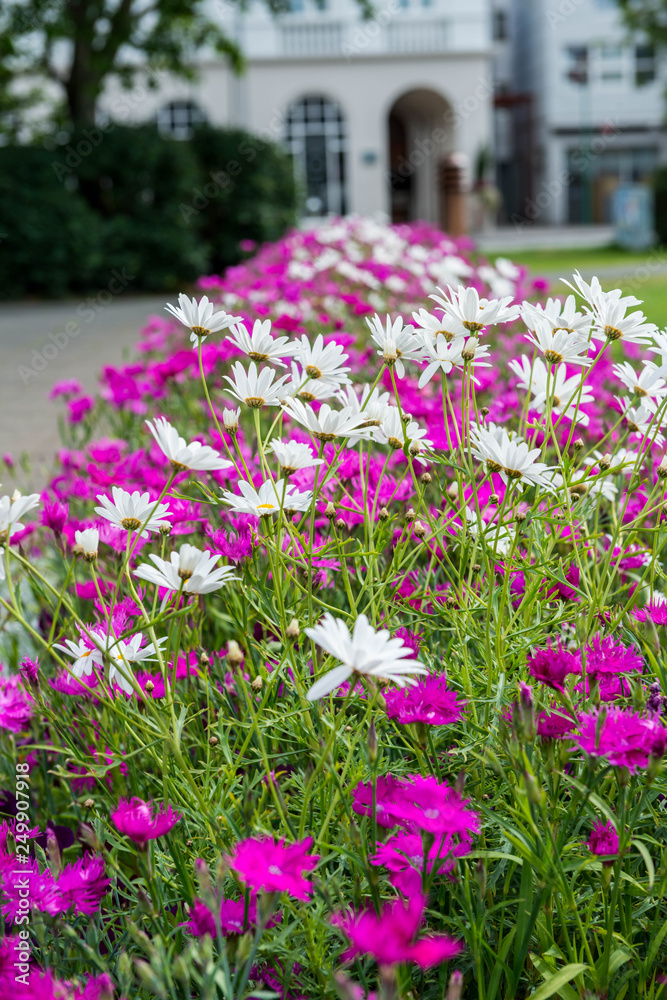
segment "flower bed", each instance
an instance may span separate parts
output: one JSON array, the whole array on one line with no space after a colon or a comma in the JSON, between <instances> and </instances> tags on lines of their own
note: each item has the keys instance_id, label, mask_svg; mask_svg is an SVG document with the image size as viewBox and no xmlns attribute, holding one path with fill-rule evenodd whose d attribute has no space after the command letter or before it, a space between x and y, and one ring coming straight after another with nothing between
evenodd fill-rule
<instances>
[{"instance_id":1,"label":"flower bed","mask_svg":"<svg viewBox=\"0 0 667 1000\"><path fill-rule=\"evenodd\" d=\"M85 396L74 381L54 387L67 409L67 442L47 493L0 499L6 666L0 682L4 822L0 828L0 899L7 932L0 946L0 995L95 1000L123 997L485 998L662 997L667 979L666 681L661 629L666 625L663 427L667 339L626 298L575 277L560 299L545 299L546 287L506 260L490 265L437 231L351 220L288 236L222 277L202 278L200 300L183 297L143 331L137 363L103 372L100 400Z\"/></svg>"}]
</instances>

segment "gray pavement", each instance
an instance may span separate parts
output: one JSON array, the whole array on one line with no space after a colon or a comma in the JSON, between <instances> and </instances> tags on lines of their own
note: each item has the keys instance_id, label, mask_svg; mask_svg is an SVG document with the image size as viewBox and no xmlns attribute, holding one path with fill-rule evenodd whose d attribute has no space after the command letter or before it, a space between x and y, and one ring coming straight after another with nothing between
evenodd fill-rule
<instances>
[{"instance_id":1,"label":"gray pavement","mask_svg":"<svg viewBox=\"0 0 667 1000\"><path fill-rule=\"evenodd\" d=\"M527 223L520 226L504 226L475 233L473 237L479 249L484 253L521 251L528 250L555 250L576 247L580 249L610 246L614 239L614 227L605 225L583 225L549 226Z\"/></svg>"},{"instance_id":2,"label":"gray pavement","mask_svg":"<svg viewBox=\"0 0 667 1000\"><path fill-rule=\"evenodd\" d=\"M36 488L43 486L59 442L57 419L64 409L63 403L50 402L47 397L54 383L69 378L78 378L87 392L94 393L99 373L104 366L130 360L141 329L149 315L163 313L167 297L162 296L115 298L108 302L99 293L96 297L54 302L0 303L0 344L2 363L0 370L0 455L11 454L17 463L23 455L30 464L30 474L17 475L17 482L29 482ZM5 472L1 478L9 486L9 477Z\"/></svg>"}]
</instances>

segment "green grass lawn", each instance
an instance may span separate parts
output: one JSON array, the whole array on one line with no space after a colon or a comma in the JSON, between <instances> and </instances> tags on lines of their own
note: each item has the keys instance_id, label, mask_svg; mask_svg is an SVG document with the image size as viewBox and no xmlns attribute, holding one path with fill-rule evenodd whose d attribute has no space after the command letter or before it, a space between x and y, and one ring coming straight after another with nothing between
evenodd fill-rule
<instances>
[{"instance_id":1,"label":"green grass lawn","mask_svg":"<svg viewBox=\"0 0 667 1000\"><path fill-rule=\"evenodd\" d=\"M558 276L569 277L574 270L579 270L584 278L589 279L592 275L597 274L604 288L620 287L626 294L632 294L644 301L643 310L649 319L662 328L667 326L667 249L659 247L648 251L632 252L614 246L598 248L511 251L492 253L487 256L493 261L496 257L503 256L528 267L534 276L542 275L553 281L552 292L567 290L558 280Z\"/></svg>"}]
</instances>

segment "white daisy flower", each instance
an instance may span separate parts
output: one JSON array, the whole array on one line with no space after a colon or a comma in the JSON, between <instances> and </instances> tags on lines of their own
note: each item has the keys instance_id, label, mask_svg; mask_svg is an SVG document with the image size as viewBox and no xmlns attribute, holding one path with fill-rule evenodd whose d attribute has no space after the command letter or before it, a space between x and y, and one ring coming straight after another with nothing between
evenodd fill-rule
<instances>
[{"instance_id":1,"label":"white daisy flower","mask_svg":"<svg viewBox=\"0 0 667 1000\"><path fill-rule=\"evenodd\" d=\"M55 642L53 647L63 652L74 660L70 668L72 672L76 677L80 678L84 675L88 675L92 674L95 666L102 668L103 660L103 655L101 649L92 649L87 647L83 639L76 641L65 639L63 644Z\"/></svg>"},{"instance_id":2,"label":"white daisy flower","mask_svg":"<svg viewBox=\"0 0 667 1000\"><path fill-rule=\"evenodd\" d=\"M130 679L133 675L131 664L155 659L157 655L156 645L152 643L142 646L142 634L136 634L128 640L117 640L109 644L109 635L104 641L105 651L110 660L109 675L109 681L110 685L117 684L126 694L132 694L134 689ZM157 640L157 649L167 642L167 637Z\"/></svg>"},{"instance_id":3,"label":"white daisy flower","mask_svg":"<svg viewBox=\"0 0 667 1000\"><path fill-rule=\"evenodd\" d=\"M417 455L422 451L434 448L431 440L426 438L427 430L421 428L415 420L403 420L397 407L390 406L382 420L375 439L381 444L386 444L395 450L402 450L407 442L411 453Z\"/></svg>"},{"instance_id":4,"label":"white daisy flower","mask_svg":"<svg viewBox=\"0 0 667 1000\"><path fill-rule=\"evenodd\" d=\"M661 355L660 364L660 368L667 372L667 329L662 331L657 332L653 335L653 339L656 346L649 347L648 349L649 353L657 354Z\"/></svg>"},{"instance_id":5,"label":"white daisy flower","mask_svg":"<svg viewBox=\"0 0 667 1000\"><path fill-rule=\"evenodd\" d=\"M153 554L148 555L154 566L142 563L134 572L135 576L164 588L171 592L175 592L182 588L185 593L196 594L206 594L216 591L229 582L236 579L233 568L225 566L215 567L221 556L200 550L189 544L182 544L179 553L172 551L169 562Z\"/></svg>"},{"instance_id":6,"label":"white daisy flower","mask_svg":"<svg viewBox=\"0 0 667 1000\"><path fill-rule=\"evenodd\" d=\"M641 438L650 435L656 445L661 446L665 439L654 419L655 413L644 405L633 405L632 401L624 397L614 396L618 402L631 434L637 435Z\"/></svg>"},{"instance_id":7,"label":"white daisy flower","mask_svg":"<svg viewBox=\"0 0 667 1000\"><path fill-rule=\"evenodd\" d=\"M234 408L236 409L227 408L223 409L222 415L224 428L230 435L234 436L238 430L241 411L241 407Z\"/></svg>"},{"instance_id":8,"label":"white daisy flower","mask_svg":"<svg viewBox=\"0 0 667 1000\"><path fill-rule=\"evenodd\" d=\"M594 395L584 386L582 390L582 378L578 375L568 377L565 364L558 365L549 376L546 367L540 358L536 358L532 364L528 356L522 355L520 359L510 361L507 366L520 378L520 387L534 394L530 406L539 413L545 413L547 408L547 385L551 399L551 411L558 416L565 414L570 420L574 420L576 414L576 421L586 427L590 418L577 407L594 401Z\"/></svg>"},{"instance_id":9,"label":"white daisy flower","mask_svg":"<svg viewBox=\"0 0 667 1000\"><path fill-rule=\"evenodd\" d=\"M460 257L452 254L446 255L441 259L428 264L427 269L428 273L434 280L437 285L458 285L463 278L471 277L474 273L473 268L465 261Z\"/></svg>"},{"instance_id":10,"label":"white daisy flower","mask_svg":"<svg viewBox=\"0 0 667 1000\"><path fill-rule=\"evenodd\" d=\"M658 332L657 325L649 323L643 313L639 311L633 312L626 316L627 307L622 300L614 300L610 298L600 303L594 310L594 318L592 334L596 339L614 341L618 340L645 345L651 344Z\"/></svg>"},{"instance_id":11,"label":"white daisy flower","mask_svg":"<svg viewBox=\"0 0 667 1000\"><path fill-rule=\"evenodd\" d=\"M537 303L523 302L521 308L521 316L528 329L532 331L540 321L547 321L554 331L583 334L587 339L591 324L591 313L581 313L576 310L576 300L574 295L568 295L564 302L556 298L548 298L544 305Z\"/></svg>"},{"instance_id":12,"label":"white daisy flower","mask_svg":"<svg viewBox=\"0 0 667 1000\"><path fill-rule=\"evenodd\" d=\"M359 436L363 436L361 425L363 421L363 415L359 413L354 413L350 407L344 407L340 410L333 410L328 403L323 403L316 414L311 405L307 405L297 398L287 400L284 406L286 414L308 429L314 437L323 442L333 441L337 437L349 437L354 431Z\"/></svg>"},{"instance_id":13,"label":"white daisy flower","mask_svg":"<svg viewBox=\"0 0 667 1000\"><path fill-rule=\"evenodd\" d=\"M75 548L79 550L84 559L91 562L97 559L99 543L99 530L96 528L89 528L75 531Z\"/></svg>"},{"instance_id":14,"label":"white daisy flower","mask_svg":"<svg viewBox=\"0 0 667 1000\"><path fill-rule=\"evenodd\" d=\"M323 379L312 378L296 363L292 361L291 370L291 380L286 384L283 395L283 401L297 396L306 402L323 401L331 398L335 393L337 388L336 383Z\"/></svg>"},{"instance_id":15,"label":"white daisy flower","mask_svg":"<svg viewBox=\"0 0 667 1000\"><path fill-rule=\"evenodd\" d=\"M609 464L609 469L613 472L622 472L626 475L630 475L638 457L638 453L629 450L623 447L617 447L613 454L609 454L596 450L584 461L588 465L599 465L600 463Z\"/></svg>"},{"instance_id":16,"label":"white daisy flower","mask_svg":"<svg viewBox=\"0 0 667 1000\"><path fill-rule=\"evenodd\" d=\"M219 312L214 312L214 304L205 296L198 302L194 297L190 299L184 294L179 294L179 307L168 304L165 308L169 312L185 326L191 330L191 342L195 343L209 335L229 328L233 325L241 322L241 317L234 317L223 310Z\"/></svg>"},{"instance_id":17,"label":"white daisy flower","mask_svg":"<svg viewBox=\"0 0 667 1000\"><path fill-rule=\"evenodd\" d=\"M283 510L288 513L294 511L305 511L310 508L313 496L312 491L299 492L295 485L287 484L285 480L279 480L274 483L270 480L265 481L257 492L249 482L241 480L238 485L242 496L238 496L230 491L223 491L222 500L231 506L231 510L235 512L255 515L262 517L276 514Z\"/></svg>"},{"instance_id":18,"label":"white daisy flower","mask_svg":"<svg viewBox=\"0 0 667 1000\"><path fill-rule=\"evenodd\" d=\"M586 367L592 364L592 359L585 356L589 349L589 341L580 337L577 333L571 333L561 329L553 329L549 323L536 317L534 327L531 333L526 335L526 339L530 341L542 354L547 362L552 365L559 364L565 362Z\"/></svg>"},{"instance_id":19,"label":"white daisy flower","mask_svg":"<svg viewBox=\"0 0 667 1000\"><path fill-rule=\"evenodd\" d=\"M282 358L292 357L298 349L299 345L290 341L286 335L274 339L271 333L271 319L263 320L255 320L251 335L243 323L237 323L232 326L228 338L254 362L272 362L283 367L287 367Z\"/></svg>"},{"instance_id":20,"label":"white daisy flower","mask_svg":"<svg viewBox=\"0 0 667 1000\"><path fill-rule=\"evenodd\" d=\"M312 345L305 333L301 338L300 344L296 344L295 357L310 378L316 380L321 379L339 385L347 384L350 380L347 373L350 371L350 367L343 364L349 358L340 344L332 342L325 345L321 334L317 336L315 341Z\"/></svg>"},{"instance_id":21,"label":"white daisy flower","mask_svg":"<svg viewBox=\"0 0 667 1000\"><path fill-rule=\"evenodd\" d=\"M522 484L541 486L548 490L553 491L553 484L545 474L548 469L547 464L536 461L541 449L530 449L527 443L519 440L511 440L506 433L502 434L499 441L497 435L479 427L472 438L474 456L485 465L489 471L500 475L506 486L515 483L520 489Z\"/></svg>"},{"instance_id":22,"label":"white daisy flower","mask_svg":"<svg viewBox=\"0 0 667 1000\"><path fill-rule=\"evenodd\" d=\"M324 650L342 663L317 680L307 693L307 700L313 701L328 695L353 675L366 676L383 680L394 680L400 688L417 682L409 674L428 674L428 670L422 663L411 656L412 650L404 644L403 639L396 637L392 638L387 630L375 631L364 614L358 616L351 636L345 621L334 618L328 611L315 627L305 629L305 634Z\"/></svg>"},{"instance_id":23,"label":"white daisy flower","mask_svg":"<svg viewBox=\"0 0 667 1000\"><path fill-rule=\"evenodd\" d=\"M18 531L22 530L24 525L19 521L24 515L39 505L41 496L37 493L23 496L17 490L11 497L7 495L0 497L0 545L4 544Z\"/></svg>"},{"instance_id":24,"label":"white daisy flower","mask_svg":"<svg viewBox=\"0 0 667 1000\"><path fill-rule=\"evenodd\" d=\"M232 467L233 463L225 459L214 449L197 441L187 444L184 438L179 435L177 430L163 417L158 417L152 422L147 419L146 424L161 450L170 463L174 471L190 470L197 471L205 471L222 470Z\"/></svg>"},{"instance_id":25,"label":"white daisy flower","mask_svg":"<svg viewBox=\"0 0 667 1000\"><path fill-rule=\"evenodd\" d=\"M627 362L613 366L614 373L627 389L632 392L646 409L655 412L667 394L667 384L663 377L663 372L650 362L645 361L643 370L637 374L631 365Z\"/></svg>"},{"instance_id":26,"label":"white daisy flower","mask_svg":"<svg viewBox=\"0 0 667 1000\"><path fill-rule=\"evenodd\" d=\"M608 302L618 303L627 308L641 304L641 300L633 296L623 297L621 289L615 289L608 291L604 291L597 277L593 276L590 283L586 282L582 277L579 271L575 271L573 277L574 284L566 279L561 279L567 286L580 295L592 308L596 309Z\"/></svg>"},{"instance_id":27,"label":"white daisy flower","mask_svg":"<svg viewBox=\"0 0 667 1000\"><path fill-rule=\"evenodd\" d=\"M294 441L285 441L277 438L270 441L269 446L280 463L282 475L289 475L299 470L324 464L324 460L313 455L310 446L306 443Z\"/></svg>"},{"instance_id":28,"label":"white daisy flower","mask_svg":"<svg viewBox=\"0 0 667 1000\"><path fill-rule=\"evenodd\" d=\"M427 366L420 376L418 385L421 389L431 380L438 371L448 374L455 368L462 370L467 362L473 361L479 366L490 367L490 363L481 359L488 357L488 347L479 345L477 337L462 337L449 342L440 337L433 341L425 334L423 340L423 358L427 362Z\"/></svg>"},{"instance_id":29,"label":"white daisy flower","mask_svg":"<svg viewBox=\"0 0 667 1000\"><path fill-rule=\"evenodd\" d=\"M115 525L129 531L137 531L141 528L141 537L148 537L148 532L157 531L162 527L169 525L167 518L172 516L168 505L151 501L149 492L141 494L137 491L130 493L118 487L112 486L112 500L102 494L96 497L103 506L95 508L96 513Z\"/></svg>"},{"instance_id":30,"label":"white daisy flower","mask_svg":"<svg viewBox=\"0 0 667 1000\"><path fill-rule=\"evenodd\" d=\"M427 338L433 343L442 337L448 342L467 337L468 331L460 321L445 315L437 316L422 308L412 314L416 327L427 336L421 338L423 343Z\"/></svg>"},{"instance_id":31,"label":"white daisy flower","mask_svg":"<svg viewBox=\"0 0 667 1000\"><path fill-rule=\"evenodd\" d=\"M230 392L243 403L252 408L260 408L265 405L276 406L284 395L284 385L288 380L288 376L282 376L274 382L276 372L272 369L267 367L258 372L254 360L250 365L247 374L241 362L236 362L232 367L233 376L223 376L232 388L224 390Z\"/></svg>"},{"instance_id":32,"label":"white daisy flower","mask_svg":"<svg viewBox=\"0 0 667 1000\"><path fill-rule=\"evenodd\" d=\"M372 341L379 347L377 353L388 367L394 366L399 379L405 376L403 361L420 361L422 353L422 341L416 334L412 325L404 326L402 316L392 322L391 318L388 314L384 324L377 314L366 320L371 332Z\"/></svg>"},{"instance_id":33,"label":"white daisy flower","mask_svg":"<svg viewBox=\"0 0 667 1000\"><path fill-rule=\"evenodd\" d=\"M447 317L460 321L467 330L473 333L477 333L491 324L511 322L519 316L519 307L510 305L513 296L506 296L500 299L490 299L480 298L475 288L469 288L459 285L455 291L451 286L447 286L447 293L438 287L439 296L434 294L429 297L437 302L443 310Z\"/></svg>"}]
</instances>

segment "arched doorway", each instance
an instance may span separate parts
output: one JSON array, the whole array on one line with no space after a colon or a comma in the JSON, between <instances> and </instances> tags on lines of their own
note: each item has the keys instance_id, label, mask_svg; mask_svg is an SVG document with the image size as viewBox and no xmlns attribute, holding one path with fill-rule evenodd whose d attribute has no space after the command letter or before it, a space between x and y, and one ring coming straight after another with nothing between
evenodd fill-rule
<instances>
[{"instance_id":1,"label":"arched doorway","mask_svg":"<svg viewBox=\"0 0 667 1000\"><path fill-rule=\"evenodd\" d=\"M390 210L393 223L420 220L438 223L442 222L439 176L440 166L445 156L453 150L449 103L439 94L424 87L408 91L397 99L390 109L388 123L390 172Z\"/></svg>"},{"instance_id":2,"label":"arched doorway","mask_svg":"<svg viewBox=\"0 0 667 1000\"><path fill-rule=\"evenodd\" d=\"M347 210L346 187L346 167L347 133L345 119L339 106L325 97L318 95L309 95L289 106L286 117L286 145L293 158L297 179L303 191L305 214L310 216L343 215Z\"/></svg>"}]
</instances>

